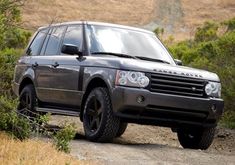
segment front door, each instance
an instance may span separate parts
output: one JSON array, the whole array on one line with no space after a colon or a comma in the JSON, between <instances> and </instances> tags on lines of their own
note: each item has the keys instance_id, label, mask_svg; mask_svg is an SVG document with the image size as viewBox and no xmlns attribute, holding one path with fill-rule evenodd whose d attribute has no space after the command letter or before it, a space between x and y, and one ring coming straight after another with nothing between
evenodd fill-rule
<instances>
[{"instance_id":1,"label":"front door","mask_svg":"<svg viewBox=\"0 0 235 165\"><path fill-rule=\"evenodd\" d=\"M77 60L76 55L67 55L61 53L61 48L63 44L72 44L81 47L82 39L82 25L72 25L66 28L60 27L54 28L51 34L46 47L44 55L46 57L51 57L50 75L48 77L48 83L43 86L47 88L42 89L47 93L47 97L43 101L49 104L57 106L71 107L80 106L82 93L78 91L79 72L80 68L80 62ZM62 33L65 31L65 34ZM56 40L60 39L60 41Z\"/></svg>"}]
</instances>

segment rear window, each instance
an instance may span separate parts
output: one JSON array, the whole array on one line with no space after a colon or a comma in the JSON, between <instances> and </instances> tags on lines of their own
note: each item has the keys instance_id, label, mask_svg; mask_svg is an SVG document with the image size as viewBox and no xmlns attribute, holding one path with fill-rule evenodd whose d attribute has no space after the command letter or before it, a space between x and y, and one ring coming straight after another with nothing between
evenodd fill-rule
<instances>
[{"instance_id":1,"label":"rear window","mask_svg":"<svg viewBox=\"0 0 235 165\"><path fill-rule=\"evenodd\" d=\"M31 56L35 56L39 55L39 52L42 44L45 38L48 31L48 29L44 29L44 30L39 31L33 40L26 53L26 54Z\"/></svg>"}]
</instances>

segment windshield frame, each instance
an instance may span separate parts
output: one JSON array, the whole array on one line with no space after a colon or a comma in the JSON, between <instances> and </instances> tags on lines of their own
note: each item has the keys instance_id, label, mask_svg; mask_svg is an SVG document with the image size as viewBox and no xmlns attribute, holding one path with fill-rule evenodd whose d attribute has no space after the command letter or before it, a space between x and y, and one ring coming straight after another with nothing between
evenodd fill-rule
<instances>
[{"instance_id":1,"label":"windshield frame","mask_svg":"<svg viewBox=\"0 0 235 165\"><path fill-rule=\"evenodd\" d=\"M85 27L86 36L87 48L87 52L89 56L98 56L94 54L92 54L91 49L90 41L89 32L88 26L98 26L102 27L113 28L125 30L137 32L146 34L153 35L157 41L165 52L169 59L169 64L167 65L178 65L175 62L173 57L172 56L172 55L167 48L157 36L151 31L150 31L143 29L132 27L122 25L110 24L99 24L87 23ZM150 61L155 62L154 60L147 60L145 61ZM165 60L161 58L160 58L160 60ZM134 55L130 55L132 54L129 55L134 57ZM143 57L145 57L144 55ZM156 57L155 59L157 59ZM141 60L140 58L139 60Z\"/></svg>"}]
</instances>

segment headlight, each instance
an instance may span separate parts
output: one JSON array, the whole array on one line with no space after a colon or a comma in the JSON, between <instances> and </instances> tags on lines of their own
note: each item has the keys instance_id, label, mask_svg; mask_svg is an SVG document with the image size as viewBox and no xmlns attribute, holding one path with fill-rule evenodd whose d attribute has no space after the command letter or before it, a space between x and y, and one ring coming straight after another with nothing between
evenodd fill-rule
<instances>
[{"instance_id":1,"label":"headlight","mask_svg":"<svg viewBox=\"0 0 235 165\"><path fill-rule=\"evenodd\" d=\"M116 79L116 83L115 83L116 85L127 86L136 87L140 87L144 88L144 87L148 86L149 82L149 78L147 76L146 77L144 73L140 72L124 71L118 70L117 72Z\"/></svg>"},{"instance_id":2,"label":"headlight","mask_svg":"<svg viewBox=\"0 0 235 165\"><path fill-rule=\"evenodd\" d=\"M208 83L205 87L205 93L209 96L220 98L221 96L221 84L216 82L208 82Z\"/></svg>"}]
</instances>

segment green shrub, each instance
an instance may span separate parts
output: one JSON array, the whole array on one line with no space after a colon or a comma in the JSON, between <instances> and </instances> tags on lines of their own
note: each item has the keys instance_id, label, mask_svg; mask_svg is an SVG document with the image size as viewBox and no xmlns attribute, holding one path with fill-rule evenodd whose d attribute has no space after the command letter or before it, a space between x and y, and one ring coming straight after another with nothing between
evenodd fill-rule
<instances>
[{"instance_id":1,"label":"green shrub","mask_svg":"<svg viewBox=\"0 0 235 165\"><path fill-rule=\"evenodd\" d=\"M51 113L47 113L43 115L40 115L38 116L36 122L37 120L37 123L47 124L50 120L51 116Z\"/></svg>"},{"instance_id":2,"label":"green shrub","mask_svg":"<svg viewBox=\"0 0 235 165\"><path fill-rule=\"evenodd\" d=\"M75 136L76 132L75 130L75 126L72 124L65 124L62 129L57 132L56 133L54 137L55 144L57 149L61 151L63 151L67 153L70 152L69 143Z\"/></svg>"},{"instance_id":3,"label":"green shrub","mask_svg":"<svg viewBox=\"0 0 235 165\"><path fill-rule=\"evenodd\" d=\"M9 47L12 48L24 48L28 43L29 39L31 36L31 32L24 30L23 30L19 28L15 28L8 30L5 32L3 40L2 49L9 48Z\"/></svg>"},{"instance_id":4,"label":"green shrub","mask_svg":"<svg viewBox=\"0 0 235 165\"><path fill-rule=\"evenodd\" d=\"M225 20L227 21L222 22L222 26L223 25L227 26L227 31L231 31L235 30L235 17L229 20Z\"/></svg>"},{"instance_id":5,"label":"green shrub","mask_svg":"<svg viewBox=\"0 0 235 165\"><path fill-rule=\"evenodd\" d=\"M11 82L13 78L15 63L16 65L17 60L24 50L20 49L7 48L1 51L0 52L0 95L7 94L11 94Z\"/></svg>"},{"instance_id":6,"label":"green shrub","mask_svg":"<svg viewBox=\"0 0 235 165\"><path fill-rule=\"evenodd\" d=\"M27 138L30 136L31 128L29 121L23 117L19 116L16 112L15 110L18 103L19 102L15 99L4 96L0 96L0 130L3 130L13 135L13 136L22 140Z\"/></svg>"},{"instance_id":7,"label":"green shrub","mask_svg":"<svg viewBox=\"0 0 235 165\"><path fill-rule=\"evenodd\" d=\"M17 43L12 41L16 41L18 38L18 41L24 41L23 37L28 36L28 34L26 34L17 28L18 27L21 20L21 18L19 6L21 6L23 1L24 0L1 0L0 3L0 50L7 48L11 48L17 46L15 45L11 45L11 43ZM20 45L23 43L18 43Z\"/></svg>"},{"instance_id":8,"label":"green shrub","mask_svg":"<svg viewBox=\"0 0 235 165\"><path fill-rule=\"evenodd\" d=\"M218 36L217 35L218 25L215 23L211 21L208 21L207 23L206 21L202 27L198 27L195 34L195 41L198 42L209 41L217 39Z\"/></svg>"},{"instance_id":9,"label":"green shrub","mask_svg":"<svg viewBox=\"0 0 235 165\"><path fill-rule=\"evenodd\" d=\"M232 129L235 129L235 112L233 111L231 112L225 112L225 114L224 114L222 119L221 120L221 125Z\"/></svg>"}]
</instances>

